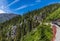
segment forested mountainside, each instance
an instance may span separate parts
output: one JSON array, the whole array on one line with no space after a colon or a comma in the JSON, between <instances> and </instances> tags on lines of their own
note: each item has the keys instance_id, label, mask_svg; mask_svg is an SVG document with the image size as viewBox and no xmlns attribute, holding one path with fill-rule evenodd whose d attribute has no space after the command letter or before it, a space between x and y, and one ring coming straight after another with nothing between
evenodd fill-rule
<instances>
[{"instance_id":1,"label":"forested mountainside","mask_svg":"<svg viewBox=\"0 0 60 41\"><path fill-rule=\"evenodd\" d=\"M56 3L58 4L52 4L43 8L35 10L31 12L25 13L24 15L20 16L21 15L16 16L9 20L2 23L0 23L0 41L51 41L52 37L52 32L51 25L50 24L46 25L45 23L50 23L52 21L60 18L60 4Z\"/></svg>"},{"instance_id":2,"label":"forested mountainside","mask_svg":"<svg viewBox=\"0 0 60 41\"><path fill-rule=\"evenodd\" d=\"M1 13L0 16L0 23L5 22L7 20L9 20L14 17L18 15L14 14L13 14Z\"/></svg>"}]
</instances>

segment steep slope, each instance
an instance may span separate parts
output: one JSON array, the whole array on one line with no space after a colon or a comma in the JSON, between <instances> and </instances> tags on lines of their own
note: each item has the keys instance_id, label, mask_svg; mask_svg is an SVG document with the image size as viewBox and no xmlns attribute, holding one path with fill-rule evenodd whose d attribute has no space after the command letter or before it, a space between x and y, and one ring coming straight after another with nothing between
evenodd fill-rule
<instances>
[{"instance_id":1,"label":"steep slope","mask_svg":"<svg viewBox=\"0 0 60 41\"><path fill-rule=\"evenodd\" d=\"M51 27L51 25L48 25L47 26L44 24L44 22L50 21L51 22L53 20L57 19L57 18L60 18L60 14L59 13L60 13L60 4L57 3L57 4L51 4L52 5L46 6L47 7L41 8L42 9L34 10L35 11L29 12L23 15L23 16L20 16L20 15L16 16L14 15L16 17L13 17L13 15L7 15L7 17L5 15L3 15L1 17L4 16L2 19L2 20L5 20L5 19L3 19L3 18L6 18L6 20L8 20L8 21L5 21L6 22L0 23L0 41L51 41L51 38L52 38L52 29L50 27ZM13 18L11 18L12 16ZM7 18L8 17L8 19ZM11 19L10 18L11 18ZM9 19L9 20L8 19ZM40 25L41 24L41 25Z\"/></svg>"},{"instance_id":2,"label":"steep slope","mask_svg":"<svg viewBox=\"0 0 60 41\"><path fill-rule=\"evenodd\" d=\"M25 39L21 41L51 41L52 37L52 31L51 30L53 29L49 28L52 26L43 24L41 26L40 24L37 28L37 29L31 31L33 32L31 32L22 38L24 38ZM48 28L47 29L47 27L48 27ZM43 32L43 30L44 30L44 31Z\"/></svg>"},{"instance_id":3,"label":"steep slope","mask_svg":"<svg viewBox=\"0 0 60 41\"><path fill-rule=\"evenodd\" d=\"M35 10L31 12L29 12L23 15L25 17L23 18L34 17L34 16L38 18L39 18L40 15L42 19L44 19L50 14L59 8L60 8L60 4L58 3L56 4L51 4L47 6L40 9Z\"/></svg>"},{"instance_id":4,"label":"steep slope","mask_svg":"<svg viewBox=\"0 0 60 41\"><path fill-rule=\"evenodd\" d=\"M51 21L55 20L60 18L60 8L57 9L57 10L50 14L48 15L50 16L47 16L46 20Z\"/></svg>"}]
</instances>

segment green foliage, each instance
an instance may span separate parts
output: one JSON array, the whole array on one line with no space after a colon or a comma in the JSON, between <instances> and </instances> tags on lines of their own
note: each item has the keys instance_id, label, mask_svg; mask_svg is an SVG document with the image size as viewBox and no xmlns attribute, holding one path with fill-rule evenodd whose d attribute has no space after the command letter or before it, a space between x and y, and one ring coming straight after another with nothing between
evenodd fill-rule
<instances>
[{"instance_id":1,"label":"green foliage","mask_svg":"<svg viewBox=\"0 0 60 41\"><path fill-rule=\"evenodd\" d=\"M46 18L46 21L50 21L55 20L60 18L60 8L59 8L51 14Z\"/></svg>"},{"instance_id":2,"label":"green foliage","mask_svg":"<svg viewBox=\"0 0 60 41\"><path fill-rule=\"evenodd\" d=\"M46 25L42 24L43 25L40 25L34 30L30 32L30 33L25 36L24 35L24 40L22 41L51 41L52 37L52 28L51 30L50 25Z\"/></svg>"},{"instance_id":3,"label":"green foliage","mask_svg":"<svg viewBox=\"0 0 60 41\"><path fill-rule=\"evenodd\" d=\"M60 13L60 4L57 3L57 4L51 4L51 5L45 7L44 8L38 9L31 12L29 12L23 15L23 16L20 16L20 15L17 16L13 18L11 20L8 20L9 21L3 22L3 23L0 23L0 41L51 41L51 38L52 38L52 29L50 28L50 25L45 25L44 22L46 23L46 21L50 21L51 22L52 20L55 20L55 19L60 18L60 14L59 13ZM14 34L13 36L14 36L14 38L11 37L13 35L10 33L13 32L13 30L16 32ZM16 27L15 31L13 28ZM40 24L41 22L42 24ZM12 29L13 29L13 30ZM8 34L8 35L7 35ZM15 35L15 36L14 35Z\"/></svg>"}]
</instances>

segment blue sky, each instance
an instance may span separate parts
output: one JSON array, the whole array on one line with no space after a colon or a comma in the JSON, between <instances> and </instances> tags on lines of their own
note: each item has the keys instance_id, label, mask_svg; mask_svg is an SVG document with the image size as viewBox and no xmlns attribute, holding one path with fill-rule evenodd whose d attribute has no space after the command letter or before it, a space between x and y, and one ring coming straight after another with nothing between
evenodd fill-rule
<instances>
[{"instance_id":1,"label":"blue sky","mask_svg":"<svg viewBox=\"0 0 60 41\"><path fill-rule=\"evenodd\" d=\"M50 4L56 3L60 3L60 0L0 0L0 10L3 10L8 13L9 13L22 14L27 12L30 11L40 8L41 8Z\"/></svg>"}]
</instances>

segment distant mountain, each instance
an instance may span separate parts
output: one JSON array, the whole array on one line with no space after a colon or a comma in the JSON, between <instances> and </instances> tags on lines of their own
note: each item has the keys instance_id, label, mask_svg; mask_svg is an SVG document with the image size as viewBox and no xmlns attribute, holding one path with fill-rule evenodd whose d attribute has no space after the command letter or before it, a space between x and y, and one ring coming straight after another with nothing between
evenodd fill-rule
<instances>
[{"instance_id":1,"label":"distant mountain","mask_svg":"<svg viewBox=\"0 0 60 41\"><path fill-rule=\"evenodd\" d=\"M0 14L0 23L5 21L8 20L9 20L14 17L18 15L14 14L11 14L4 13Z\"/></svg>"},{"instance_id":2,"label":"distant mountain","mask_svg":"<svg viewBox=\"0 0 60 41\"><path fill-rule=\"evenodd\" d=\"M58 3L54 4L52 4L44 7L40 9L35 10L24 14L25 15L19 16L21 15L7 14L1 14L0 17L1 22L2 22L4 23L0 23L0 40L3 41L51 41L51 40L53 36L51 35L53 35L52 31L51 26L50 24L46 25L45 23L49 23L55 20L60 18L60 4ZM8 20L8 21L7 22L7 20ZM4 21L6 22L3 22Z\"/></svg>"}]
</instances>

